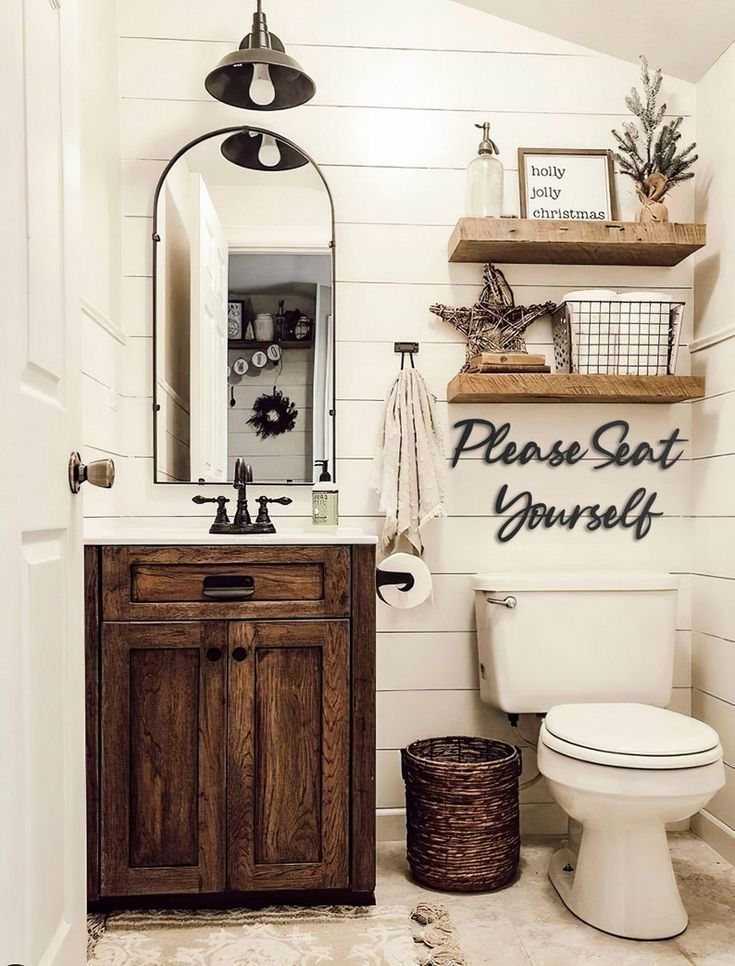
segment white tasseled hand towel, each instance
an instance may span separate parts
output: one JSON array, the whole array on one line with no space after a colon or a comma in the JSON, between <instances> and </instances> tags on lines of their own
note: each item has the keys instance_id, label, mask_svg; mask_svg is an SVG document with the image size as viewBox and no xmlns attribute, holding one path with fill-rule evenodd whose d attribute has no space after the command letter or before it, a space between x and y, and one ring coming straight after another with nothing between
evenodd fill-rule
<instances>
[{"instance_id":1,"label":"white tasseled hand towel","mask_svg":"<svg viewBox=\"0 0 735 966\"><path fill-rule=\"evenodd\" d=\"M446 467L443 451L441 434L436 415L434 396L430 394L422 376L413 368L407 368L399 373L388 394L375 462L375 487L380 495L380 509L386 516L379 547L382 557L394 551L401 538L405 538L420 555L423 551L420 529L432 518L446 515L444 500L444 475Z\"/></svg>"}]
</instances>

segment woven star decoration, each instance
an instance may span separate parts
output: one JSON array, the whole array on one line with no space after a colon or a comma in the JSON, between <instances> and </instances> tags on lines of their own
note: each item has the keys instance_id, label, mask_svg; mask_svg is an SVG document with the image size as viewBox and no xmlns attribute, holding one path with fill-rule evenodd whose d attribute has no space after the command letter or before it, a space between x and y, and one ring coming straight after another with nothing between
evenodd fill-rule
<instances>
[{"instance_id":1,"label":"woven star decoration","mask_svg":"<svg viewBox=\"0 0 735 966\"><path fill-rule=\"evenodd\" d=\"M465 363L461 371L467 371L471 358L484 352L528 352L523 334L535 319L555 311L557 305L551 301L542 305L516 306L513 293L502 271L489 262L484 268L485 284L478 300L472 307L450 307L443 305L432 305L430 311L440 317L466 336L467 340Z\"/></svg>"}]
</instances>

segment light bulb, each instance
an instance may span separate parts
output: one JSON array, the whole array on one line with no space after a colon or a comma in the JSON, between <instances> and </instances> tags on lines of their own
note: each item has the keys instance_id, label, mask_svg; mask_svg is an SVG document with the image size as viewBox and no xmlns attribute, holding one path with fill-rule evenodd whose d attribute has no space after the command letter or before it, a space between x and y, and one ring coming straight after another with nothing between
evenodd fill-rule
<instances>
[{"instance_id":1,"label":"light bulb","mask_svg":"<svg viewBox=\"0 0 735 966\"><path fill-rule=\"evenodd\" d=\"M258 155L259 162L265 167L274 167L278 165L281 160L281 153L275 140L271 135L263 134L262 141Z\"/></svg>"},{"instance_id":2,"label":"light bulb","mask_svg":"<svg viewBox=\"0 0 735 966\"><path fill-rule=\"evenodd\" d=\"M250 98L256 105L265 106L272 104L276 96L276 91L271 79L269 69L266 64L255 64L253 71L253 75L249 91Z\"/></svg>"}]
</instances>

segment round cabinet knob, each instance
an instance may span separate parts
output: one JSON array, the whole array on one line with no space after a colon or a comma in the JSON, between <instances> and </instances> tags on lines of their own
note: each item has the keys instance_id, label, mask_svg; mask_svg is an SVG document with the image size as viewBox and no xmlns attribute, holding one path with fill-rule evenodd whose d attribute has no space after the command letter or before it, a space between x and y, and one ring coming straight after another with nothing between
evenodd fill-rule
<instances>
[{"instance_id":1,"label":"round cabinet knob","mask_svg":"<svg viewBox=\"0 0 735 966\"><path fill-rule=\"evenodd\" d=\"M215 647L211 647L207 649L206 654L207 659L213 662L220 660L222 656L222 652L220 648Z\"/></svg>"},{"instance_id":2,"label":"round cabinet knob","mask_svg":"<svg viewBox=\"0 0 735 966\"><path fill-rule=\"evenodd\" d=\"M237 647L232 651L232 656L236 661L241 662L245 660L247 656L248 652L246 648L242 647Z\"/></svg>"},{"instance_id":3,"label":"round cabinet knob","mask_svg":"<svg viewBox=\"0 0 735 966\"><path fill-rule=\"evenodd\" d=\"M83 483L87 481L95 486L105 488L112 488L115 478L115 466L112 459L94 461L87 465L83 464L79 452L73 452L70 457L68 468L69 485L72 493L78 493Z\"/></svg>"}]
</instances>

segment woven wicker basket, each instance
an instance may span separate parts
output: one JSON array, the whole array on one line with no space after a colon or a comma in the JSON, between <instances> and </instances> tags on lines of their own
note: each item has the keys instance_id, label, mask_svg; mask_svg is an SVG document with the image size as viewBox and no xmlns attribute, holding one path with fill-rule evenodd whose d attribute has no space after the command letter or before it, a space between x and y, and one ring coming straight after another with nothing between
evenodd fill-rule
<instances>
[{"instance_id":1,"label":"woven wicker basket","mask_svg":"<svg viewBox=\"0 0 735 966\"><path fill-rule=\"evenodd\" d=\"M407 817L407 856L414 878L420 883L445 891L471 892L497 889L510 883L516 876L520 852L519 811L519 777L521 770L521 754L514 746L496 740L474 737L451 736L415 741L402 751L402 771L406 789Z\"/></svg>"}]
</instances>

